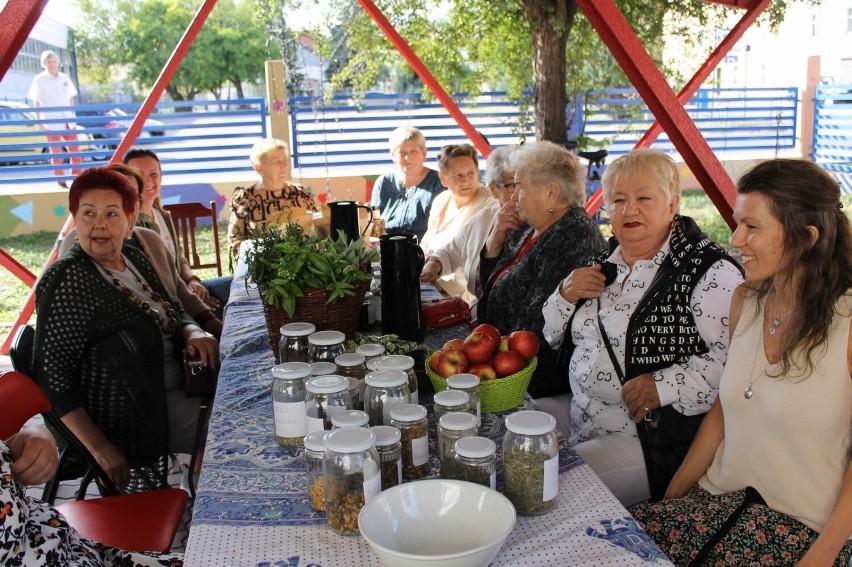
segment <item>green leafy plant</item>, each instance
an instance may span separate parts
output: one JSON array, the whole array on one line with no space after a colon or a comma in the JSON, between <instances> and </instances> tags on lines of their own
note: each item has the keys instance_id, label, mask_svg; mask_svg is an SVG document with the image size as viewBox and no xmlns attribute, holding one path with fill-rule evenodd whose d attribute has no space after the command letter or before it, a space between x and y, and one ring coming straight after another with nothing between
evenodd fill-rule
<instances>
[{"instance_id":1,"label":"green leafy plant","mask_svg":"<svg viewBox=\"0 0 852 567\"><path fill-rule=\"evenodd\" d=\"M327 303L333 303L343 297L353 295L357 282L368 281L373 277L368 265L378 258L378 251L365 246L363 239L349 241L341 230L336 241L323 238L317 233L306 235L301 227L294 222L282 225L266 225L252 231L249 236L254 242L246 257L248 279L258 285L265 303L284 309L291 318L295 310L297 300L307 289L322 289L330 292Z\"/></svg>"}]
</instances>

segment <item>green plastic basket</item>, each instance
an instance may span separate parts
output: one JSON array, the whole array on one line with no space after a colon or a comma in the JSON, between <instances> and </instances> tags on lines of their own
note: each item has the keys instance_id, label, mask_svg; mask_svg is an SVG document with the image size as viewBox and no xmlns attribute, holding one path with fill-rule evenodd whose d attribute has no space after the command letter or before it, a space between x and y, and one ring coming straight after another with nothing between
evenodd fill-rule
<instances>
[{"instance_id":1,"label":"green plastic basket","mask_svg":"<svg viewBox=\"0 0 852 567\"><path fill-rule=\"evenodd\" d=\"M499 412L513 409L520 405L524 399L528 385L537 366L537 357L529 361L525 369L515 374L493 380L480 382L480 395L481 411L486 412ZM429 356L427 356L424 368L436 392L447 389L446 379L433 372L429 365Z\"/></svg>"}]
</instances>

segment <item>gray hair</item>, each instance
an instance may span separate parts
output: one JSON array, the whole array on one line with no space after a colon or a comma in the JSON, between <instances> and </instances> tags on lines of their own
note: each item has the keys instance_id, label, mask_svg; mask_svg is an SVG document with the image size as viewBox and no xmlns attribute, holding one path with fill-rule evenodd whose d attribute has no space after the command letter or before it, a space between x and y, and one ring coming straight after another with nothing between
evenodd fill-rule
<instances>
[{"instance_id":1,"label":"gray hair","mask_svg":"<svg viewBox=\"0 0 852 567\"><path fill-rule=\"evenodd\" d=\"M586 199L585 181L586 169L580 162L577 156L558 144L547 141L539 141L519 147L509 158L509 169L524 175L528 183L534 186L542 186L552 183L557 183L560 188L561 199L571 205L582 206Z\"/></svg>"},{"instance_id":2,"label":"gray hair","mask_svg":"<svg viewBox=\"0 0 852 567\"><path fill-rule=\"evenodd\" d=\"M487 159L484 180L485 185L496 184L502 183L502 175L508 171L514 171L509 168L509 162L511 155L521 146L515 145L509 145L497 148L492 151Z\"/></svg>"},{"instance_id":3,"label":"gray hair","mask_svg":"<svg viewBox=\"0 0 852 567\"><path fill-rule=\"evenodd\" d=\"M59 60L57 53L51 50L46 50L41 53L40 58L41 67L45 68L46 61L49 57L53 57Z\"/></svg>"},{"instance_id":4,"label":"gray hair","mask_svg":"<svg viewBox=\"0 0 852 567\"><path fill-rule=\"evenodd\" d=\"M673 199L681 195L680 176L677 166L670 156L658 150L645 148L633 150L621 156L608 165L602 177L603 197L608 210L611 205L611 196L615 187L623 178L636 175L647 174L652 175L666 195L668 204L672 203Z\"/></svg>"},{"instance_id":5,"label":"gray hair","mask_svg":"<svg viewBox=\"0 0 852 567\"><path fill-rule=\"evenodd\" d=\"M277 149L283 149L288 156L288 160L290 154L288 144L282 140L274 138L266 138L254 144L251 150L249 158L252 165L255 166L261 166L263 158L271 151Z\"/></svg>"},{"instance_id":6,"label":"gray hair","mask_svg":"<svg viewBox=\"0 0 852 567\"><path fill-rule=\"evenodd\" d=\"M400 126L393 131L389 138L389 144L391 153L396 152L405 142L413 142L425 152L427 149L426 144L426 140L422 133L417 128L410 126Z\"/></svg>"}]
</instances>

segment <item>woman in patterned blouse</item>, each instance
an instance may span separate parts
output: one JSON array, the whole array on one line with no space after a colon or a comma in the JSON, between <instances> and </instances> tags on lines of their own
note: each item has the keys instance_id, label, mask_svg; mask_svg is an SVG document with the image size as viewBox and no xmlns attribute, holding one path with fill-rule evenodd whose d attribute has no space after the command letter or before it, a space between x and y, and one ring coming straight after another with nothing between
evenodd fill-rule
<instances>
[{"instance_id":1,"label":"woman in patterned blouse","mask_svg":"<svg viewBox=\"0 0 852 567\"><path fill-rule=\"evenodd\" d=\"M265 139L255 144L251 151L250 160L254 169L261 177L261 181L247 188L237 187L231 201L231 212L228 230L231 256L236 262L241 242L247 238L248 229L264 225L273 217L291 207L298 207L313 211L319 211L313 199L302 186L290 184L288 180L291 173L289 149L285 141L275 139Z\"/></svg>"},{"instance_id":2,"label":"woman in patterned blouse","mask_svg":"<svg viewBox=\"0 0 852 567\"><path fill-rule=\"evenodd\" d=\"M742 278L738 266L723 250L709 240L692 219L677 215L680 198L680 174L669 156L654 150L637 150L615 160L603 175L603 193L614 233L608 250L593 261L592 267L579 268L567 275L544 305L545 337L554 349L567 340L566 348L572 348L568 378L572 392L569 442L625 506L653 497L660 498L685 453L702 417L715 400L728 346L727 315L733 292ZM672 420L679 422L677 427L667 426Z\"/></svg>"}]
</instances>

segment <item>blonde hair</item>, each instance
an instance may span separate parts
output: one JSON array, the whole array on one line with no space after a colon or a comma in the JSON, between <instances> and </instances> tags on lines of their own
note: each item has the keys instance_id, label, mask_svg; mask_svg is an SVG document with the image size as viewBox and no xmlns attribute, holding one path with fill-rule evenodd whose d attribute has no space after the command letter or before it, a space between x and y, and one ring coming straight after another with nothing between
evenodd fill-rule
<instances>
[{"instance_id":1,"label":"blonde hair","mask_svg":"<svg viewBox=\"0 0 852 567\"><path fill-rule=\"evenodd\" d=\"M681 194L680 181L680 175L673 159L668 155L658 150L644 148L630 151L613 161L607 168L602 177L603 196L607 209L611 206L611 196L615 187L623 178L639 174L649 174L653 176L666 195L669 204Z\"/></svg>"},{"instance_id":2,"label":"blonde hair","mask_svg":"<svg viewBox=\"0 0 852 567\"><path fill-rule=\"evenodd\" d=\"M559 186L562 200L573 206L582 206L586 200L585 185L586 169L580 162L577 156L570 152L562 146L548 141L537 141L520 147L510 155L508 162L508 169L513 171L517 174L522 173L531 186L545 186L552 182Z\"/></svg>"},{"instance_id":3,"label":"blonde hair","mask_svg":"<svg viewBox=\"0 0 852 567\"><path fill-rule=\"evenodd\" d=\"M288 144L282 140L273 138L266 138L254 144L251 150L249 157L250 161L253 166L261 166L264 156L271 151L277 149L283 149L289 158L290 154Z\"/></svg>"},{"instance_id":4,"label":"blonde hair","mask_svg":"<svg viewBox=\"0 0 852 567\"><path fill-rule=\"evenodd\" d=\"M391 134L389 138L389 144L391 153L395 153L405 142L412 142L416 144L425 152L426 150L426 141L424 136L417 128L410 126L402 126L395 129Z\"/></svg>"}]
</instances>

